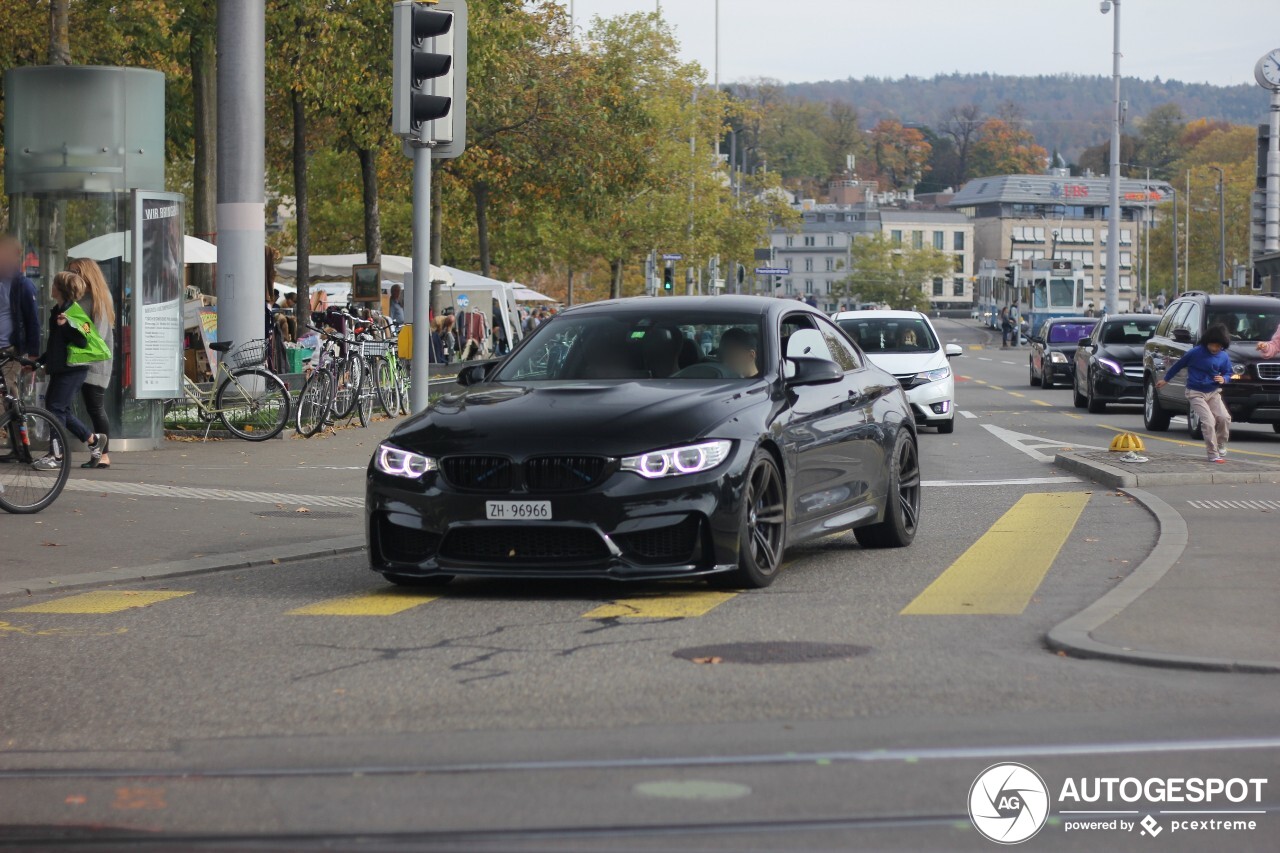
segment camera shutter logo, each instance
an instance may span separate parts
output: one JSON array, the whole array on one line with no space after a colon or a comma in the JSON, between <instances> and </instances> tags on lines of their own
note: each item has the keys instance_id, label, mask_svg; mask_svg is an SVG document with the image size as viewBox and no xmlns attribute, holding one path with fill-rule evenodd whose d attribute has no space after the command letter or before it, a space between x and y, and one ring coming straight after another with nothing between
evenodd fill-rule
<instances>
[{"instance_id":1,"label":"camera shutter logo","mask_svg":"<svg viewBox=\"0 0 1280 853\"><path fill-rule=\"evenodd\" d=\"M1047 787L1041 777L1029 767L1016 763L1000 763L987 768L975 780L970 789L968 809L973 826L989 840L1002 844L1016 844L1030 839L1044 826L1049 815L1050 801Z\"/></svg>"}]
</instances>

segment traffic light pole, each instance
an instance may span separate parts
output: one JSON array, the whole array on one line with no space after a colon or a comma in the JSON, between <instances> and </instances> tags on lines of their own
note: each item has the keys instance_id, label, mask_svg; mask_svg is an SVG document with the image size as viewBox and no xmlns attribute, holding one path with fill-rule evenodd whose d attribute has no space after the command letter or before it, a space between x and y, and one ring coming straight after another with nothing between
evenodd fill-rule
<instances>
[{"instance_id":1,"label":"traffic light pole","mask_svg":"<svg viewBox=\"0 0 1280 853\"><path fill-rule=\"evenodd\" d=\"M429 402L431 335L430 313L431 269L430 258L432 146L421 143L413 143L413 239L412 307L413 339L410 396L411 414L417 414L425 410Z\"/></svg>"}]
</instances>

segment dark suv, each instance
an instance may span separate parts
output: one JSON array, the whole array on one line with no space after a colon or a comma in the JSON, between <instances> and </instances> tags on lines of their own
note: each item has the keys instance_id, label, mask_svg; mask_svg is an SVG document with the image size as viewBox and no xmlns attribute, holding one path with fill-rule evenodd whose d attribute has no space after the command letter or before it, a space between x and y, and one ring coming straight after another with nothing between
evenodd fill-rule
<instances>
[{"instance_id":1,"label":"dark suv","mask_svg":"<svg viewBox=\"0 0 1280 853\"><path fill-rule=\"evenodd\" d=\"M1257 342L1270 340L1280 325L1280 298L1260 295L1211 295L1201 292L1188 292L1173 301L1162 317L1153 335L1145 344L1143 363L1144 397L1144 419L1147 430L1167 431L1172 414L1187 414L1190 433L1194 439L1201 439L1200 424L1188 406L1185 395L1187 372L1182 371L1160 390L1155 390L1155 382L1198 341L1209 326L1220 323L1226 327L1233 341L1229 354L1233 365L1231 381L1223 387L1223 400L1235 422L1269 423L1280 433L1280 358L1262 359L1257 349Z\"/></svg>"}]
</instances>

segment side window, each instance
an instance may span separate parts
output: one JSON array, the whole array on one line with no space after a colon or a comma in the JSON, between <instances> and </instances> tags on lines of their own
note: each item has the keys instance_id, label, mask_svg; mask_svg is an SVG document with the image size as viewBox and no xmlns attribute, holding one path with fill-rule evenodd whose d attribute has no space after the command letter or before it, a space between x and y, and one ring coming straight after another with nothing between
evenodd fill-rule
<instances>
[{"instance_id":1,"label":"side window","mask_svg":"<svg viewBox=\"0 0 1280 853\"><path fill-rule=\"evenodd\" d=\"M818 318L818 326L831 353L832 359L846 372L859 369L862 365L854 349L846 339L842 331L833 323L825 318Z\"/></svg>"},{"instance_id":2,"label":"side window","mask_svg":"<svg viewBox=\"0 0 1280 853\"><path fill-rule=\"evenodd\" d=\"M1175 302L1168 307L1162 316L1156 330L1155 335L1164 337L1169 335L1173 327L1173 321L1176 315L1185 305Z\"/></svg>"},{"instance_id":3,"label":"side window","mask_svg":"<svg viewBox=\"0 0 1280 853\"><path fill-rule=\"evenodd\" d=\"M1173 331L1180 328L1184 328L1184 321L1190 309L1190 303L1183 303L1180 305L1176 306L1176 312L1171 309L1171 313L1172 317L1167 330L1168 335L1172 335Z\"/></svg>"},{"instance_id":4,"label":"side window","mask_svg":"<svg viewBox=\"0 0 1280 853\"><path fill-rule=\"evenodd\" d=\"M782 320L780 331L781 356L784 358L802 354L793 349L792 339L801 332L814 330L814 326L810 317L804 314L794 314L786 317Z\"/></svg>"},{"instance_id":5,"label":"side window","mask_svg":"<svg viewBox=\"0 0 1280 853\"><path fill-rule=\"evenodd\" d=\"M1186 316L1179 318L1178 327L1185 328L1190 331L1194 338L1198 338L1202 330L1203 309L1199 303L1192 302Z\"/></svg>"}]
</instances>

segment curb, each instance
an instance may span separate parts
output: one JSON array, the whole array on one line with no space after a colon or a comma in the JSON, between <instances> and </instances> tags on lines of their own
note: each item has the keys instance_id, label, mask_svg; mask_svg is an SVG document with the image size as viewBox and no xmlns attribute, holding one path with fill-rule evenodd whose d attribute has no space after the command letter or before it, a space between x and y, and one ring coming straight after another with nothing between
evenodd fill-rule
<instances>
[{"instance_id":1,"label":"curb","mask_svg":"<svg viewBox=\"0 0 1280 853\"><path fill-rule=\"evenodd\" d=\"M1140 502L1157 521L1159 532L1155 548L1133 572L1094 603L1051 629L1044 637L1049 648L1079 658L1098 659L1156 667L1222 672L1280 673L1280 662L1221 659L1123 648L1095 640L1091 632L1117 616L1164 577L1180 558L1188 542L1187 523L1173 508L1157 496L1136 488L1126 488L1125 492Z\"/></svg>"},{"instance_id":2,"label":"curb","mask_svg":"<svg viewBox=\"0 0 1280 853\"><path fill-rule=\"evenodd\" d=\"M195 575L309 559L321 558L355 553L365 550L365 539L363 535L353 535L290 546L275 546L227 554L154 564L130 569L119 569L31 579L0 584L0 597L26 595L59 590L124 582L149 581L165 578Z\"/></svg>"},{"instance_id":3,"label":"curb","mask_svg":"<svg viewBox=\"0 0 1280 853\"><path fill-rule=\"evenodd\" d=\"M1261 484L1274 482L1280 473L1272 469L1250 471L1174 472L1143 473L1137 470L1140 466L1116 466L1086 458L1077 453L1059 453L1055 455L1054 465L1085 477L1107 487L1126 489L1147 486L1239 484Z\"/></svg>"}]
</instances>

